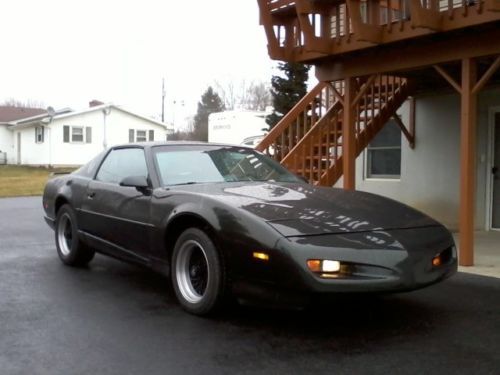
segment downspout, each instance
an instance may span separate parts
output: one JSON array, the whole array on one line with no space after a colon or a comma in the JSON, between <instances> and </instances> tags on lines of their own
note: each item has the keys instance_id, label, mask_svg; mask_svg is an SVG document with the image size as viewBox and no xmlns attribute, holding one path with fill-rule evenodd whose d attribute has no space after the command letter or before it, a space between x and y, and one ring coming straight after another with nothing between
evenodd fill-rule
<instances>
[{"instance_id":1,"label":"downspout","mask_svg":"<svg viewBox=\"0 0 500 375\"><path fill-rule=\"evenodd\" d=\"M49 115L48 120L46 123L43 119L42 122L42 126L44 127L42 128L47 130L48 141L49 147L49 160L48 167L51 168L52 166L52 143L51 130L49 126L53 120L54 115L55 117L55 112L53 108L54 107L49 106L47 109L48 117Z\"/></svg>"},{"instance_id":2,"label":"downspout","mask_svg":"<svg viewBox=\"0 0 500 375\"><path fill-rule=\"evenodd\" d=\"M106 120L111 111L111 107L109 106L107 107L102 109L103 115L103 149L107 149L107 135Z\"/></svg>"},{"instance_id":3,"label":"downspout","mask_svg":"<svg viewBox=\"0 0 500 375\"><path fill-rule=\"evenodd\" d=\"M52 166L52 143L51 130L48 125L52 122L53 117L51 115L46 123L47 120L45 120L40 122L41 127L42 126L44 132L44 136L45 138L45 133L47 134L49 151L48 163L48 167L51 168Z\"/></svg>"}]
</instances>

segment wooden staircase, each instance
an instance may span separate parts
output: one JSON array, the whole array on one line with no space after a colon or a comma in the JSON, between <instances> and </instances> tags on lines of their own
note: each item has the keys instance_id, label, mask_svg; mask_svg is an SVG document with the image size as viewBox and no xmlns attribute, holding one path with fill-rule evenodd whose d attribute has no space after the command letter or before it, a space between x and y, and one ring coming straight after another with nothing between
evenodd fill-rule
<instances>
[{"instance_id":1,"label":"wooden staircase","mask_svg":"<svg viewBox=\"0 0 500 375\"><path fill-rule=\"evenodd\" d=\"M321 82L300 100L268 134L255 149L272 157L293 172L306 178L314 185L333 186L343 174L343 121L345 84L343 80L332 82ZM356 88L352 108L354 109L355 145L356 157L360 154L409 96L409 87L407 79L389 75L374 75L354 80Z\"/></svg>"}]
</instances>

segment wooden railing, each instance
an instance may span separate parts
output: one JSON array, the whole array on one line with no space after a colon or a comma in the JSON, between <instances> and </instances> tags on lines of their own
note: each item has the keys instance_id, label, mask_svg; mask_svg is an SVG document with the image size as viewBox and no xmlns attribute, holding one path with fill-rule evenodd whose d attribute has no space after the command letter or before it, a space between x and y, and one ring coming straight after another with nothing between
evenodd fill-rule
<instances>
[{"instance_id":1,"label":"wooden railing","mask_svg":"<svg viewBox=\"0 0 500 375\"><path fill-rule=\"evenodd\" d=\"M390 43L405 39L428 35L433 32L448 31L500 20L500 5L498 0L351 0L329 1L301 0L294 1L282 0L258 0L261 13L261 21L265 28L268 40L269 52L272 58L288 61L301 61L312 60L328 55L344 53L359 49L371 47L375 44Z\"/></svg>"},{"instance_id":2,"label":"wooden railing","mask_svg":"<svg viewBox=\"0 0 500 375\"><path fill-rule=\"evenodd\" d=\"M343 172L342 165L343 102L344 88L343 80L330 83L320 83L293 108L271 131L255 149L266 153L295 173L304 176L313 184L331 186L339 179ZM383 75L375 75L367 78L357 79L357 94L354 99L356 155L359 155L383 126L387 122L408 96L408 84L406 79L398 77Z\"/></svg>"},{"instance_id":3,"label":"wooden railing","mask_svg":"<svg viewBox=\"0 0 500 375\"><path fill-rule=\"evenodd\" d=\"M355 128L356 156L357 158L384 126L395 114L397 110L409 96L410 90L407 79L399 77L383 75L374 75L372 82L367 82L365 87L359 90L361 94L354 100L355 104ZM321 185L332 186L343 175L343 157L340 143L340 150L336 150L336 154L332 154L330 159L329 168L321 173L320 180L314 183ZM341 124L342 118L337 115L337 120ZM339 123L336 127L341 128Z\"/></svg>"},{"instance_id":4,"label":"wooden railing","mask_svg":"<svg viewBox=\"0 0 500 375\"><path fill-rule=\"evenodd\" d=\"M277 161L281 162L307 132L318 119L322 118L327 109L333 104L334 96L330 85L324 82L320 82L295 105L266 136L256 148L258 150L264 152L273 157Z\"/></svg>"}]
</instances>

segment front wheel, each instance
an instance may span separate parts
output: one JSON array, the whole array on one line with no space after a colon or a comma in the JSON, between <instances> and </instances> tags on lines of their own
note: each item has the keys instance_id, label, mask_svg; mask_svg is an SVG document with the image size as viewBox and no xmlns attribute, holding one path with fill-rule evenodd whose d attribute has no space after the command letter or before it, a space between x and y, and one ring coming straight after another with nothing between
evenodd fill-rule
<instances>
[{"instance_id":1,"label":"front wheel","mask_svg":"<svg viewBox=\"0 0 500 375\"><path fill-rule=\"evenodd\" d=\"M177 240L172 257L172 279L173 285L177 298L185 310L196 315L205 315L214 312L222 300L224 287L223 270L219 254L214 244L207 234L201 230L196 228L191 228L184 231Z\"/></svg>"},{"instance_id":2,"label":"front wheel","mask_svg":"<svg viewBox=\"0 0 500 375\"><path fill-rule=\"evenodd\" d=\"M72 266L83 266L89 263L93 259L95 252L84 244L79 238L76 217L72 208L67 203L61 207L57 213L55 228L55 238L56 246L59 257L64 264Z\"/></svg>"}]
</instances>

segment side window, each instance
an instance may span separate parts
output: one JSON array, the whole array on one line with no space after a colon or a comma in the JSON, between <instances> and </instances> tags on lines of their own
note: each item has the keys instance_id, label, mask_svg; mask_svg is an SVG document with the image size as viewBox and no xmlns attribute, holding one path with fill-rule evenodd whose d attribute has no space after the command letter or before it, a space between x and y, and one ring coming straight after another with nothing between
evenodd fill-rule
<instances>
[{"instance_id":1,"label":"side window","mask_svg":"<svg viewBox=\"0 0 500 375\"><path fill-rule=\"evenodd\" d=\"M137 148L128 148L123 149L117 149L111 151L103 162L97 174L96 179L100 181L112 183L118 183L126 177L133 176L141 176L148 177L148 172L143 149Z\"/></svg>"}]
</instances>

